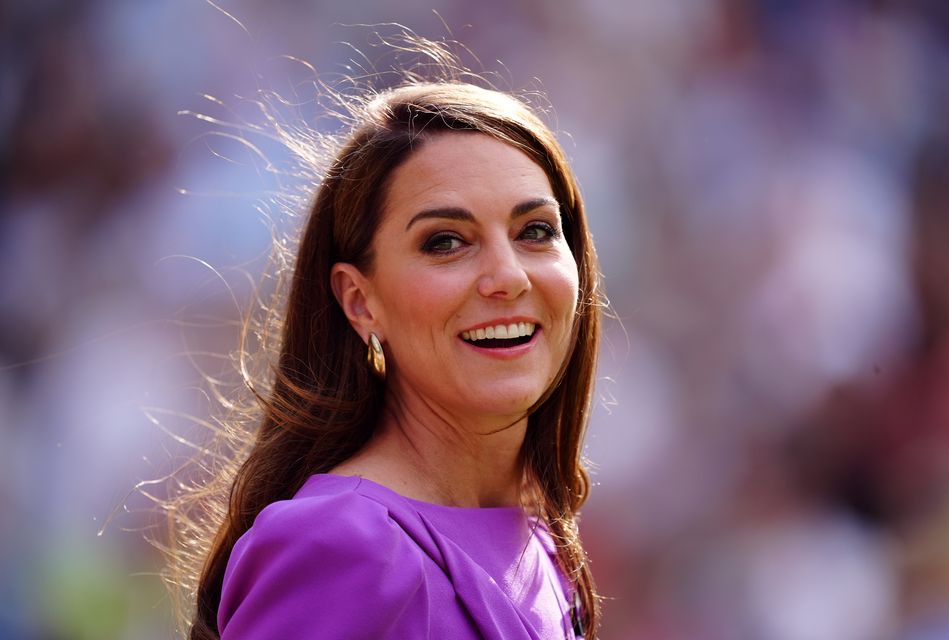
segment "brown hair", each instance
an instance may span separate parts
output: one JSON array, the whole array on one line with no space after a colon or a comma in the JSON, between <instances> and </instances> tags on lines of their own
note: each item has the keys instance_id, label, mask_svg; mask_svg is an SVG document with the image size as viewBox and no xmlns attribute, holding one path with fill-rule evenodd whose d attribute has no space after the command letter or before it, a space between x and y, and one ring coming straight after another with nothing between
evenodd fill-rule
<instances>
[{"instance_id":1,"label":"brown hair","mask_svg":"<svg viewBox=\"0 0 949 640\"><path fill-rule=\"evenodd\" d=\"M330 288L330 271L335 262L348 262L368 271L372 269L372 245L391 172L432 134L449 131L478 131L521 149L545 170L561 208L564 233L578 266L580 295L573 331L573 346L554 384L531 410L522 453L526 479L538 494L541 513L558 545L558 561L579 592L589 639L595 637L599 613L596 592L576 528L576 513L587 497L589 482L581 463L581 444L588 420L599 340L601 296L597 261L577 184L564 154L550 129L518 97L470 84L451 82L414 82L379 93L356 113L356 125L322 178L298 248L289 294L285 298L278 358L270 392L255 392L263 414L253 442L236 454L246 456L235 473L227 475L228 463L210 471L211 481L170 512L179 537L173 541L192 561L205 558L197 584L179 579L196 603L189 636L194 640L218 639L216 619L225 568L236 540L250 528L259 512L272 502L291 498L310 475L327 471L356 453L370 439L382 407L384 385L371 374L365 362L366 348L337 303ZM213 502L229 486L226 506ZM212 542L200 537L212 527L217 531Z\"/></svg>"}]
</instances>

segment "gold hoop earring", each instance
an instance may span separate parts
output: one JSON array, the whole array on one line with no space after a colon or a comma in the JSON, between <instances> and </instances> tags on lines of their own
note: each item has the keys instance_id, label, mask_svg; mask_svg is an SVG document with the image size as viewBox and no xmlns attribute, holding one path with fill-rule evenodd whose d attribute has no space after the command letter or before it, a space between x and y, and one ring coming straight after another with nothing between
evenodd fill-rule
<instances>
[{"instance_id":1,"label":"gold hoop earring","mask_svg":"<svg viewBox=\"0 0 949 640\"><path fill-rule=\"evenodd\" d=\"M385 355L380 342L375 333L370 333L369 337L368 346L367 361L370 369L380 380L384 380L386 376L386 370Z\"/></svg>"}]
</instances>

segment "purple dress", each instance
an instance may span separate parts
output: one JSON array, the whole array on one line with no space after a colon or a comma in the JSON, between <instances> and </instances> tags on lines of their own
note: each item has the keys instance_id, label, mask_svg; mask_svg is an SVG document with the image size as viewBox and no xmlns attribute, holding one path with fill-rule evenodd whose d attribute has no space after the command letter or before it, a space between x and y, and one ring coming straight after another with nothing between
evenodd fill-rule
<instances>
[{"instance_id":1,"label":"purple dress","mask_svg":"<svg viewBox=\"0 0 949 640\"><path fill-rule=\"evenodd\" d=\"M536 525L518 508L458 508L441 506L409 499L364 478L315 474L292 499L271 504L260 513L251 529L238 540L229 558L217 620L222 640L355 639L405 638L410 639L575 640L564 580L555 562L555 549L546 528Z\"/></svg>"}]
</instances>

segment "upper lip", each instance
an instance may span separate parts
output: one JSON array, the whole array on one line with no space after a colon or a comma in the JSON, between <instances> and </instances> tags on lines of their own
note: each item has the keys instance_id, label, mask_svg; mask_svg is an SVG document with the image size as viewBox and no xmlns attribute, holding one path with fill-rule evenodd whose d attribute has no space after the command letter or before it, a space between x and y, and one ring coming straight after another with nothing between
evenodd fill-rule
<instances>
[{"instance_id":1,"label":"upper lip","mask_svg":"<svg viewBox=\"0 0 949 640\"><path fill-rule=\"evenodd\" d=\"M534 324L535 328L540 326L540 322L535 318L524 316L513 316L509 317L498 318L486 321L476 324L464 329L460 333L465 331L469 332L488 327L493 327L499 325L503 325L518 324L522 322Z\"/></svg>"}]
</instances>

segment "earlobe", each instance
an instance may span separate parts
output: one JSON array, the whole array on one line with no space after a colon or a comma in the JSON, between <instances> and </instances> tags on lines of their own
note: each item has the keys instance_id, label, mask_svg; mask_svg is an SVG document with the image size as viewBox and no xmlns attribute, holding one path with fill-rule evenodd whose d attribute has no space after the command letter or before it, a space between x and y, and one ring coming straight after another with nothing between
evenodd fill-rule
<instances>
[{"instance_id":1,"label":"earlobe","mask_svg":"<svg viewBox=\"0 0 949 640\"><path fill-rule=\"evenodd\" d=\"M369 282L359 269L348 263L337 263L332 266L330 277L333 294L353 328L361 336L364 341L368 341L369 333L373 331L379 332L369 304Z\"/></svg>"}]
</instances>

